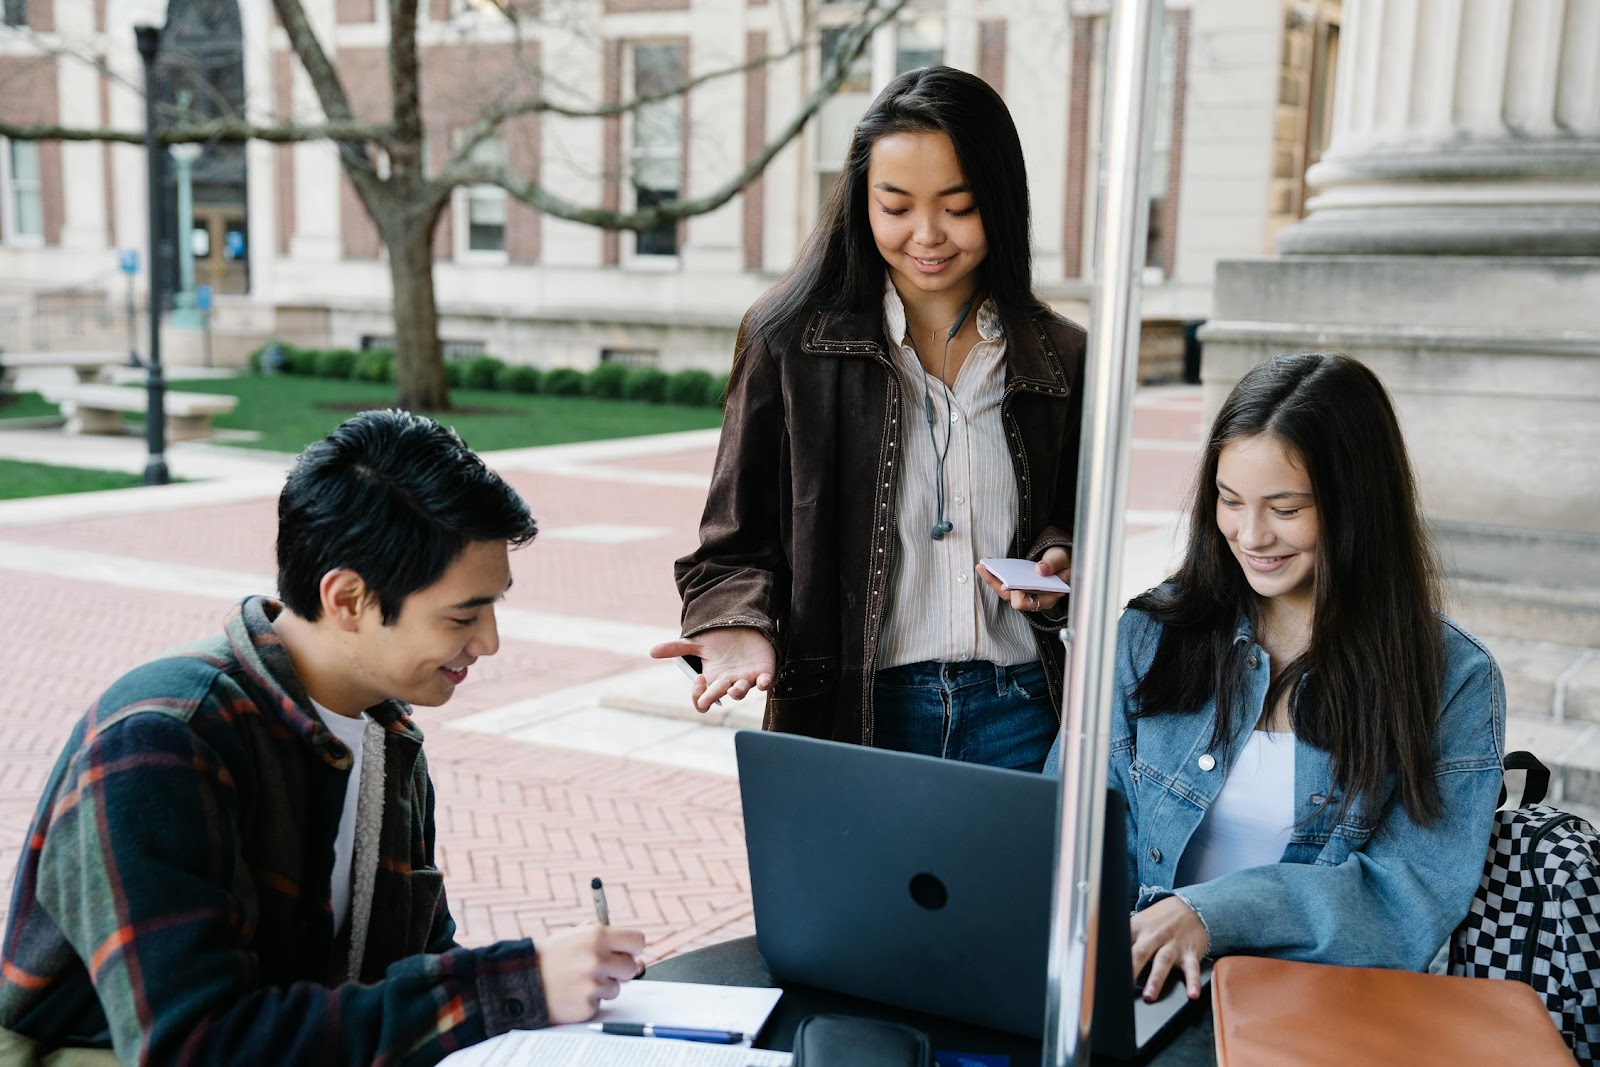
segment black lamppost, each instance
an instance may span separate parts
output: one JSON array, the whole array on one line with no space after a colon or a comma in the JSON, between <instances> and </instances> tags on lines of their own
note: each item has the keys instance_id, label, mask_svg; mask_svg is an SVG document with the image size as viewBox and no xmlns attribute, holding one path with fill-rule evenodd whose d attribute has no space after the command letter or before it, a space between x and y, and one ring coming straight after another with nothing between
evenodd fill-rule
<instances>
[{"instance_id":1,"label":"black lamppost","mask_svg":"<svg viewBox=\"0 0 1600 1067\"><path fill-rule=\"evenodd\" d=\"M156 108L157 100L156 67L162 29L160 25L138 24L135 28L138 49L144 64L145 110L145 144L147 155L150 291L149 296L150 339L147 366L147 408L146 431L148 457L143 476L144 485L165 484L170 480L165 455L164 382L160 355L161 269L159 258L161 225L161 150L158 144Z\"/></svg>"}]
</instances>

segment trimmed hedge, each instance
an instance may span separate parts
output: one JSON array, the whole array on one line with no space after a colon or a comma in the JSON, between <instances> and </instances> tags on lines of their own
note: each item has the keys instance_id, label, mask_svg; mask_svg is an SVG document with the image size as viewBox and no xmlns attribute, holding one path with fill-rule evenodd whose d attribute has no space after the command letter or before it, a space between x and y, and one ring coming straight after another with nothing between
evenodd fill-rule
<instances>
[{"instance_id":1,"label":"trimmed hedge","mask_svg":"<svg viewBox=\"0 0 1600 1067\"><path fill-rule=\"evenodd\" d=\"M580 370L569 367L557 367L547 372L544 379L544 394L558 396L579 396L584 392L585 376Z\"/></svg>"},{"instance_id":2,"label":"trimmed hedge","mask_svg":"<svg viewBox=\"0 0 1600 1067\"><path fill-rule=\"evenodd\" d=\"M715 394L715 379L709 372L698 370L686 370L672 376L668 384L667 398L671 403L688 406L708 406L714 402Z\"/></svg>"},{"instance_id":3,"label":"trimmed hedge","mask_svg":"<svg viewBox=\"0 0 1600 1067\"><path fill-rule=\"evenodd\" d=\"M588 373L586 377L584 393L590 396L611 399L622 399L629 368L619 363L601 363Z\"/></svg>"},{"instance_id":4,"label":"trimmed hedge","mask_svg":"<svg viewBox=\"0 0 1600 1067\"><path fill-rule=\"evenodd\" d=\"M465 388L491 390L495 389L499 374L505 368L505 363L497 358L485 355L466 359L462 376Z\"/></svg>"},{"instance_id":5,"label":"trimmed hedge","mask_svg":"<svg viewBox=\"0 0 1600 1067\"><path fill-rule=\"evenodd\" d=\"M652 403L660 403L665 402L669 377L666 373L655 367L635 367L630 370L623 383L623 396L627 399Z\"/></svg>"},{"instance_id":6,"label":"trimmed hedge","mask_svg":"<svg viewBox=\"0 0 1600 1067\"><path fill-rule=\"evenodd\" d=\"M394 355L392 351L383 347L359 352L352 375L354 380L379 384L392 382L394 375Z\"/></svg>"},{"instance_id":7,"label":"trimmed hedge","mask_svg":"<svg viewBox=\"0 0 1600 1067\"><path fill-rule=\"evenodd\" d=\"M691 406L723 406L728 378L695 368L668 373L654 367L633 367L605 362L586 372L571 367L541 368L484 356L444 359L446 382L450 388L564 396L583 396ZM394 381L394 352L386 347L366 350L304 348L277 341L282 373L300 376L345 379L380 384ZM249 354L248 361L252 373L264 373L262 362L270 343Z\"/></svg>"},{"instance_id":8,"label":"trimmed hedge","mask_svg":"<svg viewBox=\"0 0 1600 1067\"><path fill-rule=\"evenodd\" d=\"M524 364L509 364L503 367L496 381L496 390L523 394L538 394L543 386L543 374L538 368Z\"/></svg>"}]
</instances>

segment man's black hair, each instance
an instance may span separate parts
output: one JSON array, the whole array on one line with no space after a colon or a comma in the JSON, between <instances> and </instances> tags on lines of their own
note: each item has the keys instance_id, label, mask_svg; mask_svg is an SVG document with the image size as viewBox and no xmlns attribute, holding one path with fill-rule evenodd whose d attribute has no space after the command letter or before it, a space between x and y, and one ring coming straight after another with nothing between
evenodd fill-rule
<instances>
[{"instance_id":1,"label":"man's black hair","mask_svg":"<svg viewBox=\"0 0 1600 1067\"><path fill-rule=\"evenodd\" d=\"M367 411L344 422L301 453L280 495L277 549L279 594L289 610L312 622L321 615L320 581L328 571L343 567L357 572L378 598L384 625L393 624L407 595L434 584L471 542L505 541L513 548L531 541L538 529L520 495L468 448L456 433L432 420L399 410Z\"/></svg>"}]
</instances>

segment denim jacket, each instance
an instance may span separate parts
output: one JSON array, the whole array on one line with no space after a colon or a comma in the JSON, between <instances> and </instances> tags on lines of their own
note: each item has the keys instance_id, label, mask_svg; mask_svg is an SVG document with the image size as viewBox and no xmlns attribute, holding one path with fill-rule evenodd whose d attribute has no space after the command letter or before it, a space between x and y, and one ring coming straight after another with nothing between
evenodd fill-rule
<instances>
[{"instance_id":1,"label":"denim jacket","mask_svg":"<svg viewBox=\"0 0 1600 1067\"><path fill-rule=\"evenodd\" d=\"M1294 831L1280 862L1246 869L1176 891L1196 912L1209 932L1209 956L1242 953L1335 964L1423 970L1465 915L1481 878L1502 776L1505 694L1501 672L1484 647L1449 619L1441 619L1445 662L1439 715L1431 748L1442 813L1430 827L1415 823L1392 792L1379 803L1357 802L1335 823L1339 807L1328 753L1296 737ZM1214 701L1196 713L1131 718L1133 690L1153 661L1163 627L1143 613L1129 608L1119 626L1115 699L1110 734L1110 783L1128 798L1130 886L1137 886L1136 911L1170 895L1179 859L1249 738L1243 729L1224 748L1210 748L1215 716ZM1272 673L1267 652L1254 642L1246 621L1234 641L1248 643L1246 691L1252 707L1263 708Z\"/></svg>"}]
</instances>

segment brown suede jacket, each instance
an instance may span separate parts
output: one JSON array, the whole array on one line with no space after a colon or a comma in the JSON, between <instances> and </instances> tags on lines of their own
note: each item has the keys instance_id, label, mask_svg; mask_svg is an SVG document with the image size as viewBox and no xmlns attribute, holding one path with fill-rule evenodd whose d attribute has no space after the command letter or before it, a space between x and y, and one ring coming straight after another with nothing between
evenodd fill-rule
<instances>
[{"instance_id":1,"label":"brown suede jacket","mask_svg":"<svg viewBox=\"0 0 1600 1067\"><path fill-rule=\"evenodd\" d=\"M765 729L873 744L872 675L895 563L897 454L905 408L900 384L884 342L881 310L874 310L840 317L817 312L763 336L740 336L741 361L730 387L718 456L700 528L701 547L675 565L686 638L715 627L754 627L774 643L778 672L767 702ZM1007 366L1002 415L1016 477L1020 514L1009 554L1037 559L1051 546L1070 546L1075 512L1085 341L1082 328L1042 308L1023 318L1003 317ZM1028 614L1059 716L1063 651L1056 634L1063 621Z\"/></svg>"}]
</instances>

